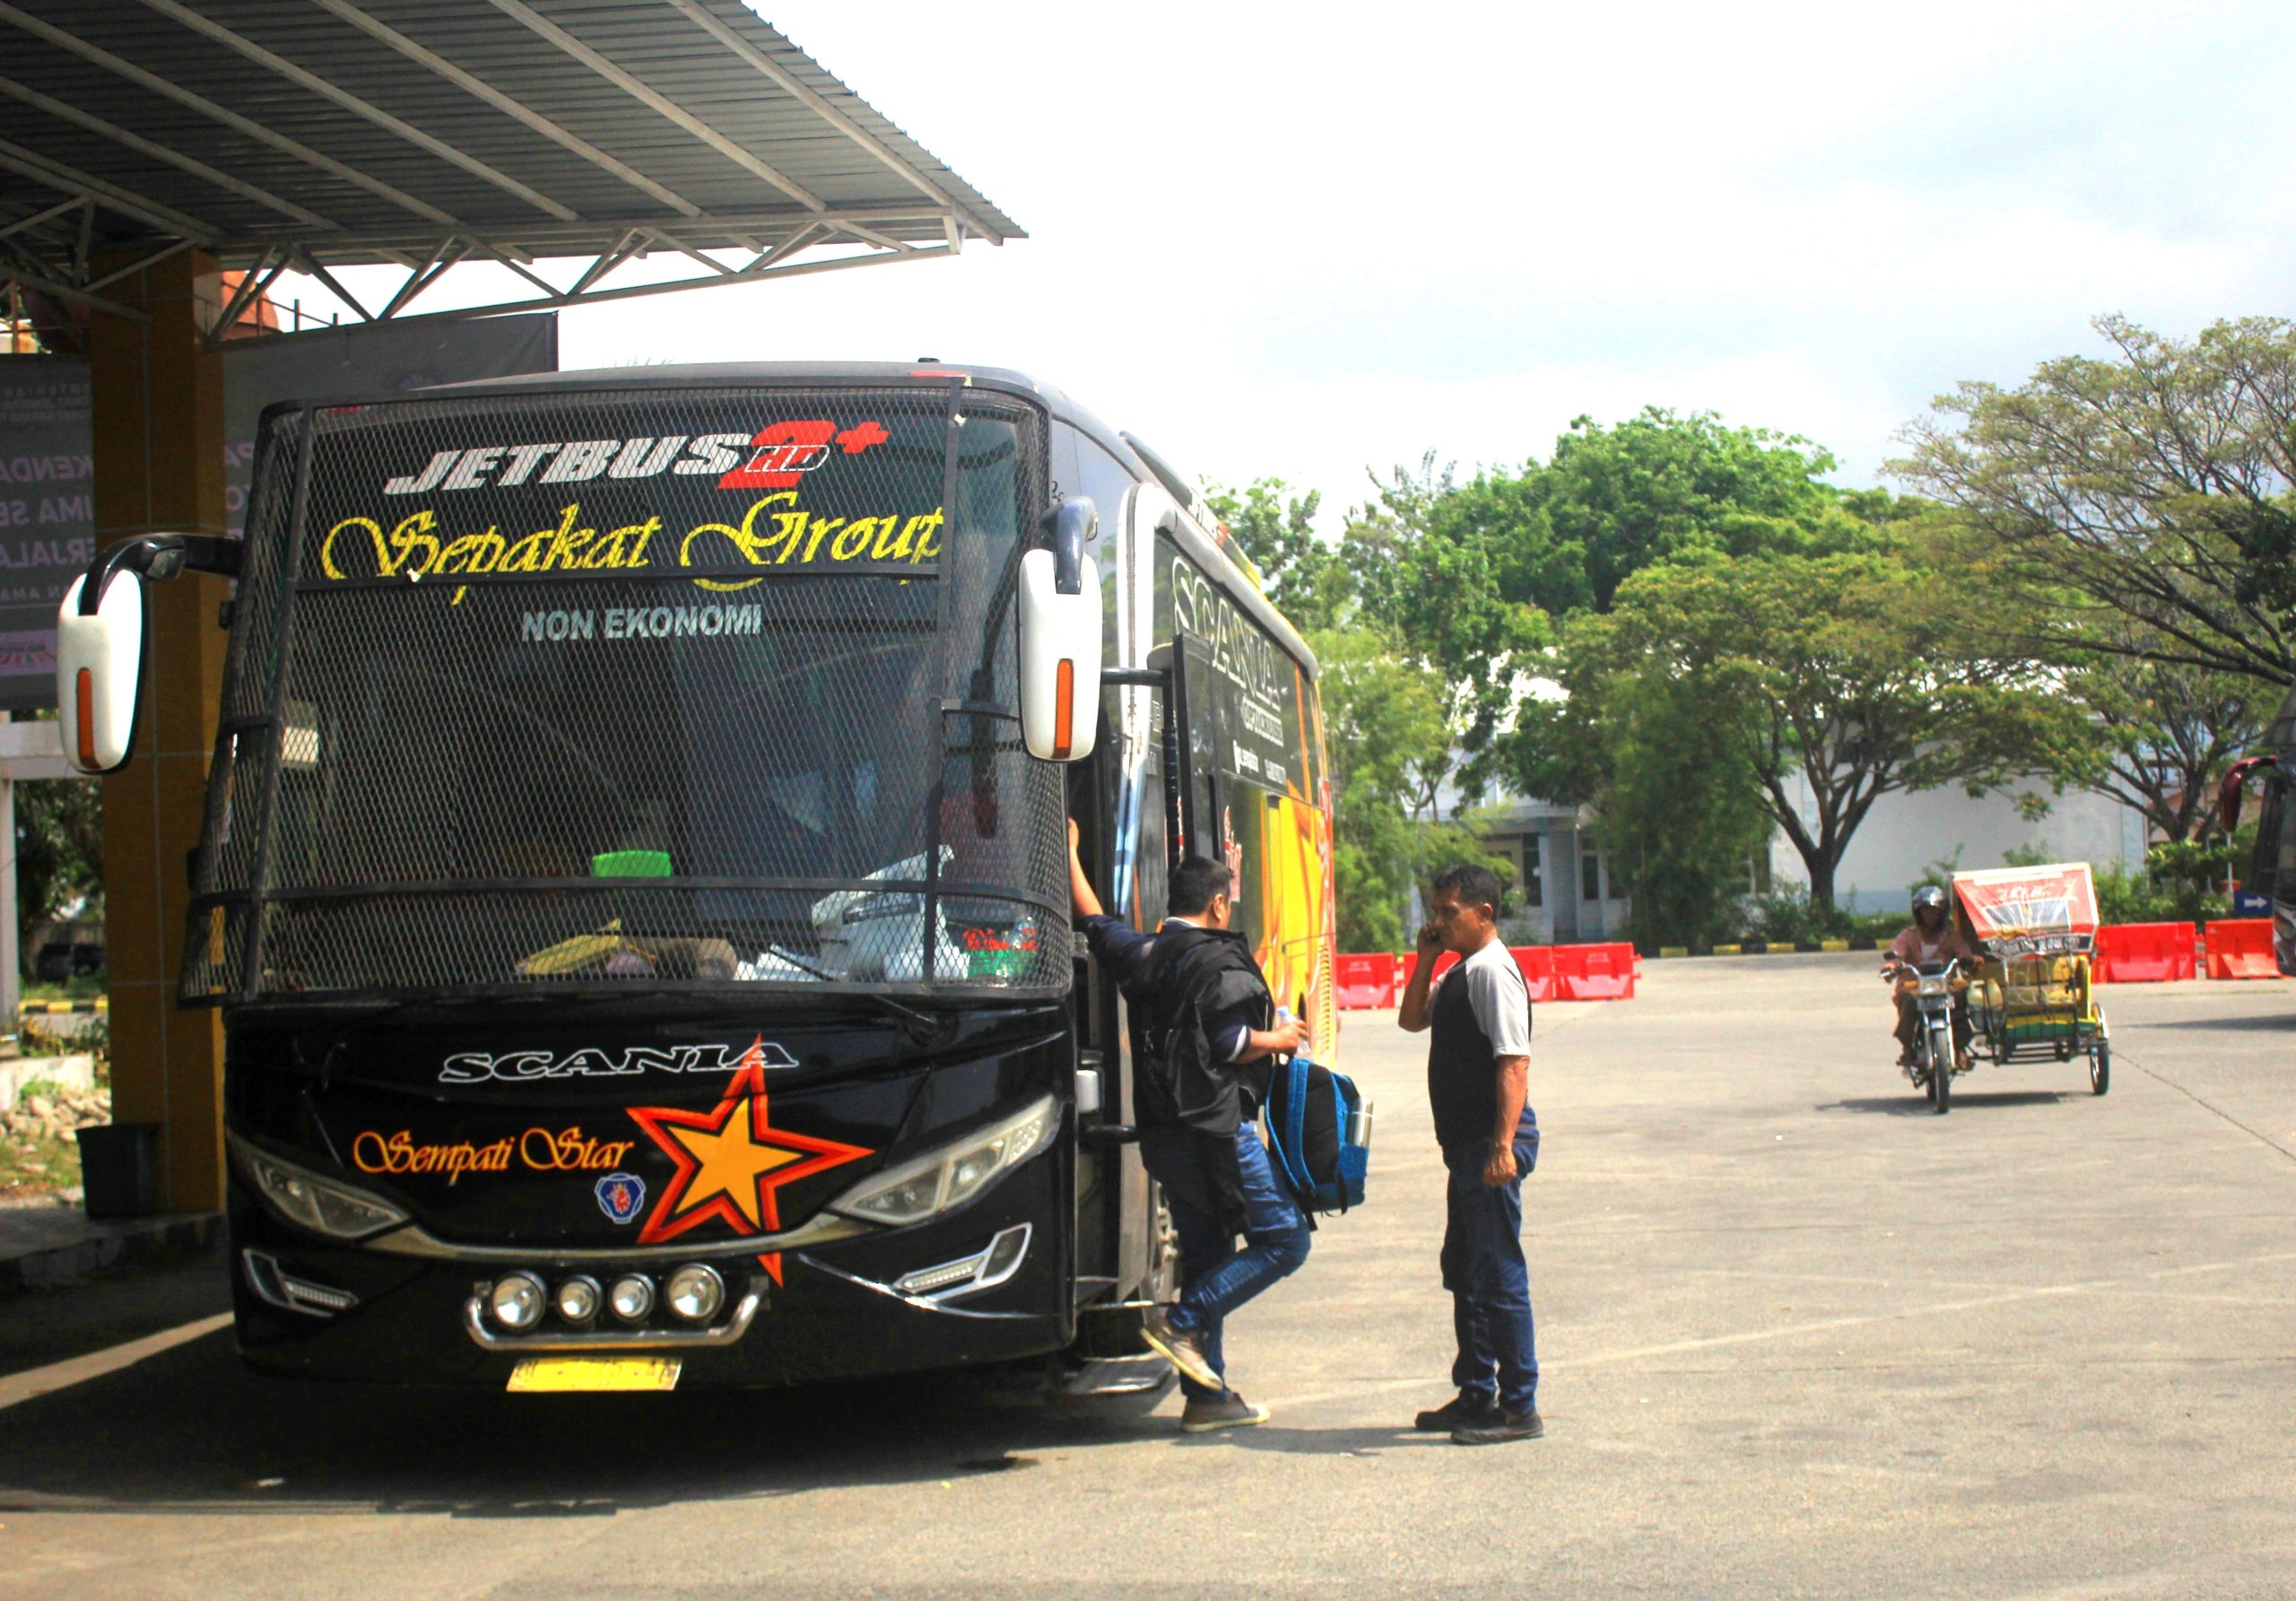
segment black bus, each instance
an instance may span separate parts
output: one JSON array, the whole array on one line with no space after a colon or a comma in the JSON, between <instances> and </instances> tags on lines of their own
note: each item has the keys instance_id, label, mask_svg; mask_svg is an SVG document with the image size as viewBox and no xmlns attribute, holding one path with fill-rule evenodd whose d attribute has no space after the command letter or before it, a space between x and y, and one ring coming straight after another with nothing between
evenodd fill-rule
<instances>
[{"instance_id":1,"label":"black bus","mask_svg":"<svg viewBox=\"0 0 2296 1601\"><path fill-rule=\"evenodd\" d=\"M1314 661L1177 474L1047 386L1009 370L924 364L721 366L554 375L265 413L245 542L156 535L110 546L65 601L57 651L66 750L83 771L116 770L133 753L147 585L190 567L235 575L229 653L180 995L223 1009L229 1219L239 1348L257 1369L302 1375L552 1389L787 1383L1048 1357L1077 1385L1139 1383L1138 1310L1170 1290L1171 1250L1126 1126L1135 1056L1123 1003L1070 934L1065 824L1074 816L1110 906L1152 923L1169 865L1187 850L1223 852L1242 872L1242 919L1286 1004L1331 1021L1331 820Z\"/></svg>"}]
</instances>

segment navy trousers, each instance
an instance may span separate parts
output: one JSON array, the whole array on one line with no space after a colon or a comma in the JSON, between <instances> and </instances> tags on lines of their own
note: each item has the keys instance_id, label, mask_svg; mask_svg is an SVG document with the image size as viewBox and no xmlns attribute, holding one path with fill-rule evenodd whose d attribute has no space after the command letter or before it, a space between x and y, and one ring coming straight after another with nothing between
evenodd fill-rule
<instances>
[{"instance_id":1,"label":"navy trousers","mask_svg":"<svg viewBox=\"0 0 2296 1601\"><path fill-rule=\"evenodd\" d=\"M1236 1150L1247 1213L1245 1244L1239 1250L1199 1198L1208 1188L1192 1169L1197 1158L1186 1140L1147 1136L1141 1141L1144 1161L1165 1188L1178 1238L1182 1292L1172 1315L1175 1325L1197 1334L1211 1367L1224 1377L1223 1327L1225 1317L1304 1264L1312 1237L1304 1214L1277 1177L1256 1131L1247 1124L1236 1135ZM1202 1386L1182 1375L1181 1388L1189 1400L1215 1401L1229 1398L1232 1391Z\"/></svg>"},{"instance_id":2,"label":"navy trousers","mask_svg":"<svg viewBox=\"0 0 2296 1601\"><path fill-rule=\"evenodd\" d=\"M1534 1323L1526 1260L1521 1245L1521 1177L1534 1170L1538 1151L1538 1130L1526 1113L1514 1145L1518 1178L1504 1186L1488 1186L1482 1177L1490 1149L1484 1142L1443 1149L1448 1178L1447 1225L1440 1258L1443 1286L1452 1293L1457 1351L1452 1377L1462 1395L1488 1403L1494 1400L1512 1414L1534 1409L1538 1376Z\"/></svg>"}]
</instances>

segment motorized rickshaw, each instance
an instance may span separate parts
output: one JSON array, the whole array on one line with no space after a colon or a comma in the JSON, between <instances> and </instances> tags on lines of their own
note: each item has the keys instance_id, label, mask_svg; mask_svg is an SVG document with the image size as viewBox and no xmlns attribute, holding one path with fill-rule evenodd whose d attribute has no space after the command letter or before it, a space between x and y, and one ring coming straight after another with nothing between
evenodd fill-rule
<instances>
[{"instance_id":1,"label":"motorized rickshaw","mask_svg":"<svg viewBox=\"0 0 2296 1601\"><path fill-rule=\"evenodd\" d=\"M1972 1054L1997 1065L2086 1057L2092 1092L2102 1096L2109 1088L2111 1053L2107 1020L2093 996L2092 964L2099 917L2091 868L2085 862L1962 873L1952 881L1964 934L1983 955L1981 968L1970 978L1966 993L1972 1031Z\"/></svg>"}]
</instances>

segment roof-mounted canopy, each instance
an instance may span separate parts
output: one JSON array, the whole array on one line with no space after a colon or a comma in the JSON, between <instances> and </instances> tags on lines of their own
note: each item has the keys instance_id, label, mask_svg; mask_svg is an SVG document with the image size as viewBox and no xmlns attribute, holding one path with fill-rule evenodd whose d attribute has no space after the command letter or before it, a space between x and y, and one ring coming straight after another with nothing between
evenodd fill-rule
<instances>
[{"instance_id":1,"label":"roof-mounted canopy","mask_svg":"<svg viewBox=\"0 0 2296 1601\"><path fill-rule=\"evenodd\" d=\"M699 286L956 253L966 240L1024 237L1007 216L735 0L0 0L0 279L36 296L104 306L104 285L135 268L92 265L123 248L148 259L197 247L247 274L217 333L283 270L310 274L363 319L411 319L417 300L459 262L499 262L532 291L437 316L561 307ZM333 269L379 263L405 269L387 300L362 306ZM609 283L631 260L668 253L692 270L671 281ZM546 274L537 263L577 258Z\"/></svg>"}]
</instances>

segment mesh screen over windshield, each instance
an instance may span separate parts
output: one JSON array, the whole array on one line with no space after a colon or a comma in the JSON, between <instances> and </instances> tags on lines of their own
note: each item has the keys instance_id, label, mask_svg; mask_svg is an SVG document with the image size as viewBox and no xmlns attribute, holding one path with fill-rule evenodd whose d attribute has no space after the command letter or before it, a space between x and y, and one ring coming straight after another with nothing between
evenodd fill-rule
<instances>
[{"instance_id":1,"label":"mesh screen over windshield","mask_svg":"<svg viewBox=\"0 0 2296 1601\"><path fill-rule=\"evenodd\" d=\"M544 985L1051 992L1068 980L1060 781L1022 753L1016 715L1013 574L1045 493L1040 415L1023 405L938 386L911 389L646 390L423 402L274 414L266 429L182 986L187 997L489 992Z\"/></svg>"}]
</instances>

